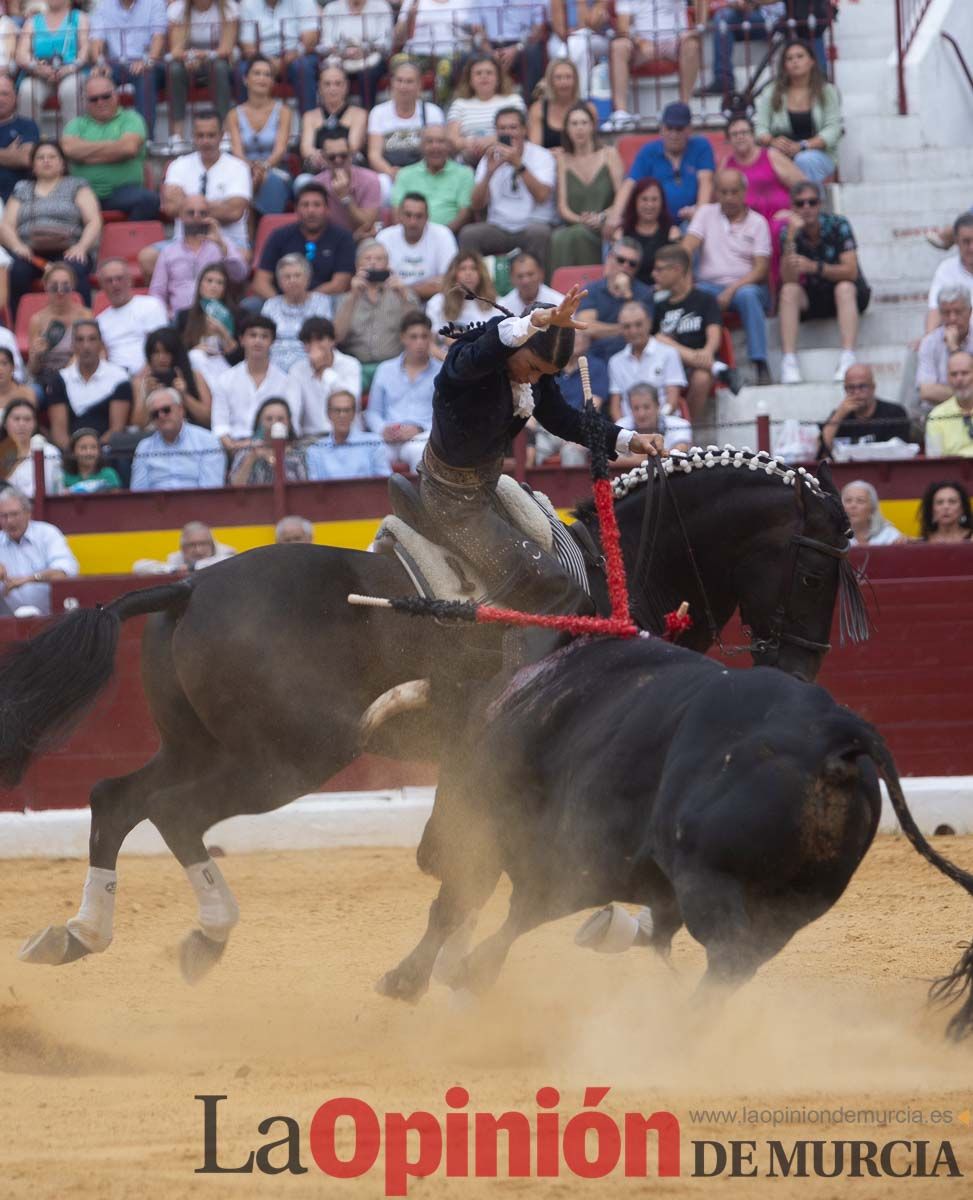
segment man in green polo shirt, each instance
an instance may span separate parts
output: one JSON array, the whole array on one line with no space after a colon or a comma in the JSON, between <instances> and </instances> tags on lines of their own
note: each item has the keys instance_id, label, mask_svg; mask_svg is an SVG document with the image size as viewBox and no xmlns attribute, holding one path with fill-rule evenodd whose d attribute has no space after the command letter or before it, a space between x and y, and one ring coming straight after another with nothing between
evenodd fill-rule
<instances>
[{"instance_id":1,"label":"man in green polo shirt","mask_svg":"<svg viewBox=\"0 0 973 1200\"><path fill-rule=\"evenodd\" d=\"M160 206L160 194L145 187L143 181L147 128L143 118L136 110L120 108L115 84L108 74L94 73L85 82L86 114L73 119L66 125L60 143L70 164L71 173L88 181L103 209L122 210L131 221L158 219Z\"/></svg>"},{"instance_id":2,"label":"man in green polo shirt","mask_svg":"<svg viewBox=\"0 0 973 1200\"><path fill-rule=\"evenodd\" d=\"M445 126L425 126L421 136L422 161L398 169L391 197L392 205L397 208L407 193L418 193L426 198L429 219L431 223L447 225L455 235L471 218L471 199L474 183L474 174L471 168L456 162L450 158Z\"/></svg>"},{"instance_id":3,"label":"man in green polo shirt","mask_svg":"<svg viewBox=\"0 0 973 1200\"><path fill-rule=\"evenodd\" d=\"M948 361L948 383L954 393L950 398L932 409L927 420L925 431L925 451L928 458L958 456L973 457L973 355L963 350L958 350L950 355Z\"/></svg>"}]
</instances>

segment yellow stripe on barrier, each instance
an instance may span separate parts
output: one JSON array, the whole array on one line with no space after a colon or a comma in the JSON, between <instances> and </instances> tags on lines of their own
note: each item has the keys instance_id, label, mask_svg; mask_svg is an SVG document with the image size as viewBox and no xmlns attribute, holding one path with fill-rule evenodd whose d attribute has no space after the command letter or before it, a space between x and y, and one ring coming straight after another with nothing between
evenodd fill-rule
<instances>
[{"instance_id":1,"label":"yellow stripe on barrier","mask_svg":"<svg viewBox=\"0 0 973 1200\"><path fill-rule=\"evenodd\" d=\"M142 559L156 559L162 561L179 548L180 529L70 535L67 540L80 565L82 575L125 574L130 572L135 561ZM367 549L379 525L379 519L344 520L314 524L314 540L316 544L363 550ZM270 525L251 525L247 526L212 527L216 539L240 552L273 543L275 529Z\"/></svg>"}]
</instances>

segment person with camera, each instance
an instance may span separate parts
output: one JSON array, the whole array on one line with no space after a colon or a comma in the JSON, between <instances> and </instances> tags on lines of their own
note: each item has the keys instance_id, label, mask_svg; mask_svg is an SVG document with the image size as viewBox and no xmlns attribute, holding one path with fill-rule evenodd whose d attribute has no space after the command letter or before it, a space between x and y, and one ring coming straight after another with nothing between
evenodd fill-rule
<instances>
[{"instance_id":1,"label":"person with camera","mask_svg":"<svg viewBox=\"0 0 973 1200\"><path fill-rule=\"evenodd\" d=\"M170 314L189 307L194 301L197 280L205 269L215 263L222 263L233 280L240 282L246 278L248 271L247 263L238 247L226 238L218 221L213 218L207 197L200 195L185 196L179 211L182 227L182 235L165 244L156 262L149 287L149 295L160 300Z\"/></svg>"},{"instance_id":2,"label":"person with camera","mask_svg":"<svg viewBox=\"0 0 973 1200\"><path fill-rule=\"evenodd\" d=\"M402 320L407 312L421 307L421 302L399 277L390 272L388 250L376 240L370 239L359 244L357 258L357 271L351 281L350 289L334 318L336 339L342 350L358 359L362 364L362 387L366 392L380 362L396 357L400 350L400 332Z\"/></svg>"},{"instance_id":3,"label":"person with camera","mask_svg":"<svg viewBox=\"0 0 973 1200\"><path fill-rule=\"evenodd\" d=\"M508 254L517 247L532 254L546 270L552 226L556 223L555 187L557 174L555 158L551 152L527 141L526 115L518 108L508 107L500 110L495 117L496 143L480 160L476 170L471 205L474 211L485 211L486 219L462 228L459 237L460 250L477 250L481 255Z\"/></svg>"}]
</instances>

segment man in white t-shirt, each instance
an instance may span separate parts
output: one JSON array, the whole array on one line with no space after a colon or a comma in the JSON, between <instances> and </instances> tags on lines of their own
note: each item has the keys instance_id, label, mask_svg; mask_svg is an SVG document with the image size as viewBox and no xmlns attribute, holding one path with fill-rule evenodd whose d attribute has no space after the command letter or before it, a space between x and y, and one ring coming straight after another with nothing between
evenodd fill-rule
<instances>
[{"instance_id":1,"label":"man in white t-shirt","mask_svg":"<svg viewBox=\"0 0 973 1200\"><path fill-rule=\"evenodd\" d=\"M495 121L497 143L480 161L477 167L471 204L474 211L486 211L486 220L465 227L461 230L459 242L462 250L475 250L484 255L508 253L518 247L531 253L546 269L551 228L556 219L555 195L556 161L550 152L527 141L527 127L525 114L514 107L498 111Z\"/></svg>"},{"instance_id":2,"label":"man in white t-shirt","mask_svg":"<svg viewBox=\"0 0 973 1200\"><path fill-rule=\"evenodd\" d=\"M250 247L247 215L252 194L251 172L248 164L232 155L220 151L222 124L215 110L198 110L193 119L194 152L173 159L166 172L162 190L162 205L165 216L175 220L174 238L179 241L183 237L181 222L176 219L184 199L190 195L203 195L207 199L211 215L219 224L225 237L246 255Z\"/></svg>"},{"instance_id":3,"label":"man in white t-shirt","mask_svg":"<svg viewBox=\"0 0 973 1200\"><path fill-rule=\"evenodd\" d=\"M687 30L686 0L617 0L617 33L611 44L611 68L613 107L611 125L618 130L634 123L636 119L627 109L631 67L666 60L678 63L680 100L687 105L691 100L700 68L701 54L700 36L696 30Z\"/></svg>"},{"instance_id":4,"label":"man in white t-shirt","mask_svg":"<svg viewBox=\"0 0 973 1200\"><path fill-rule=\"evenodd\" d=\"M97 320L109 361L122 367L132 376L145 366L144 345L147 334L170 323L164 304L154 296L133 294L131 269L123 258L111 258L102 261L99 267L99 282L109 301L109 307L99 314Z\"/></svg>"},{"instance_id":5,"label":"man in white t-shirt","mask_svg":"<svg viewBox=\"0 0 973 1200\"><path fill-rule=\"evenodd\" d=\"M537 303L558 305L565 297L543 282L543 271L539 262L533 254L522 252L513 259L510 269L513 289L499 300L499 304L517 316L521 315L530 305Z\"/></svg>"},{"instance_id":6,"label":"man in white t-shirt","mask_svg":"<svg viewBox=\"0 0 973 1200\"><path fill-rule=\"evenodd\" d=\"M378 233L377 239L388 251L390 269L425 302L442 289L442 278L457 250L456 238L450 229L444 225L431 223L428 218L428 203L420 193L406 193L399 207L399 224L387 226Z\"/></svg>"},{"instance_id":7,"label":"man in white t-shirt","mask_svg":"<svg viewBox=\"0 0 973 1200\"><path fill-rule=\"evenodd\" d=\"M634 427L627 397L635 383L651 383L661 398L664 394L666 407L671 411L677 411L681 398L681 391L687 384L685 372L678 354L675 349L651 338L651 319L645 306L636 300L624 304L619 315L619 323L627 347L609 359L609 417L627 428Z\"/></svg>"},{"instance_id":8,"label":"man in white t-shirt","mask_svg":"<svg viewBox=\"0 0 973 1200\"><path fill-rule=\"evenodd\" d=\"M937 328L941 322L941 315L939 309L939 294L943 289L961 287L973 294L973 212L968 212L961 215L954 224L955 241L959 251L958 256L951 256L941 263L934 274L928 297L928 310L926 322L926 334Z\"/></svg>"}]
</instances>

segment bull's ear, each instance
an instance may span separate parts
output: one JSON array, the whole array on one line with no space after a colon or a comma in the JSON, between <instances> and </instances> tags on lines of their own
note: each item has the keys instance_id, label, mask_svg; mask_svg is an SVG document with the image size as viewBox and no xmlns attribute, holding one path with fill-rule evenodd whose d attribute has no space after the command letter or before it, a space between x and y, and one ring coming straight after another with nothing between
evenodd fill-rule
<instances>
[{"instance_id":1,"label":"bull's ear","mask_svg":"<svg viewBox=\"0 0 973 1200\"><path fill-rule=\"evenodd\" d=\"M828 493L840 499L840 494L833 480L830 464L826 461L821 461L818 465L816 473L823 490Z\"/></svg>"}]
</instances>

